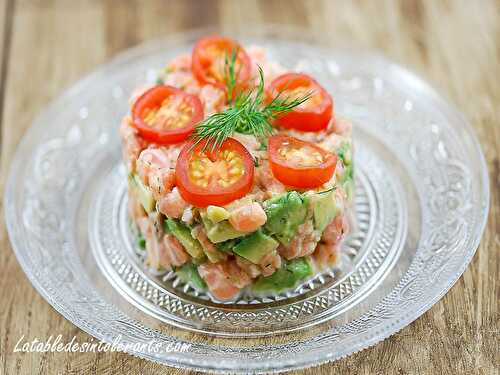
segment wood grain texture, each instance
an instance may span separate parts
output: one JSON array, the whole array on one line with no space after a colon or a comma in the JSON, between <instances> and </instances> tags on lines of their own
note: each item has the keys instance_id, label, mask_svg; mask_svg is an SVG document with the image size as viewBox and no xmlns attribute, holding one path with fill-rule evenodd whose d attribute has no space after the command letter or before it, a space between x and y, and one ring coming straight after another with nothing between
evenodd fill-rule
<instances>
[{"instance_id":1,"label":"wood grain texture","mask_svg":"<svg viewBox=\"0 0 500 375\"><path fill-rule=\"evenodd\" d=\"M7 73L7 62L10 50L10 45L12 26L12 18L13 10L12 5L13 5L12 1L7 1L7 0L0 3L0 120L3 112L4 95L5 91L5 85ZM0 145L1 143L1 131L0 133Z\"/></svg>"},{"instance_id":2,"label":"wood grain texture","mask_svg":"<svg viewBox=\"0 0 500 375\"><path fill-rule=\"evenodd\" d=\"M494 0L418 1L235 1L117 1L58 1L0 0L0 78L1 138L0 191L3 195L6 172L18 142L36 114L65 88L120 51L143 41L195 27L217 25L227 34L248 27L257 28L268 23L306 27L327 45L338 46L350 40L352 44L377 49L425 77L464 112L475 128L486 156L490 173L492 197L489 221L479 249L468 269L447 295L429 311L412 324L382 343L340 361L295 373L314 374L349 373L372 374L497 374L499 370L499 332L498 299L500 231L500 4ZM24 334L25 340L44 339L60 333L68 341L75 335L78 342L90 341L91 337L64 319L32 288L13 255L5 229L2 203L0 225L0 374L65 374L110 373L153 374L159 373L184 374L189 372L162 367L124 354L76 354L66 353L28 354L12 353L16 342Z\"/></svg>"}]
</instances>

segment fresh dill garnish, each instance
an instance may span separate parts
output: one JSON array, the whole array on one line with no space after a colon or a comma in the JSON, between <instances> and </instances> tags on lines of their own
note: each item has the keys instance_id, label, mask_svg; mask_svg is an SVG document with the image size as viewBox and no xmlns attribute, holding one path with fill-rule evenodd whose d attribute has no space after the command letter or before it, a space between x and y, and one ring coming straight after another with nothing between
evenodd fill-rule
<instances>
[{"instance_id":1,"label":"fresh dill garnish","mask_svg":"<svg viewBox=\"0 0 500 375\"><path fill-rule=\"evenodd\" d=\"M328 193L337 189L337 187L335 184L332 188L319 192L315 193L318 194L324 194Z\"/></svg>"},{"instance_id":2,"label":"fresh dill garnish","mask_svg":"<svg viewBox=\"0 0 500 375\"><path fill-rule=\"evenodd\" d=\"M256 150L259 151L267 151L268 147L267 148L267 144L266 142L262 142L262 140L260 140L260 144L258 149Z\"/></svg>"},{"instance_id":3,"label":"fresh dill garnish","mask_svg":"<svg viewBox=\"0 0 500 375\"><path fill-rule=\"evenodd\" d=\"M269 103L264 104L264 76L261 66L258 67L259 75L259 82L256 88L235 94L237 72L235 71L237 51L233 52L230 60L226 55L225 62L226 86L228 97L228 106L224 111L211 115L198 125L191 136L195 141L192 148L204 141L203 151L210 149L211 153L219 148L226 139L236 132L253 135L259 140L270 136L273 132L271 121L278 116L289 112L306 101L311 97L312 92L298 98L283 97L283 91L279 92Z\"/></svg>"},{"instance_id":4,"label":"fresh dill garnish","mask_svg":"<svg viewBox=\"0 0 500 375\"><path fill-rule=\"evenodd\" d=\"M232 52L230 60L227 52L225 56L225 61L224 70L225 76L226 92L228 103L231 104L236 86L236 81L238 76L240 72L235 70L237 57L239 52L239 48L235 48Z\"/></svg>"}]
</instances>

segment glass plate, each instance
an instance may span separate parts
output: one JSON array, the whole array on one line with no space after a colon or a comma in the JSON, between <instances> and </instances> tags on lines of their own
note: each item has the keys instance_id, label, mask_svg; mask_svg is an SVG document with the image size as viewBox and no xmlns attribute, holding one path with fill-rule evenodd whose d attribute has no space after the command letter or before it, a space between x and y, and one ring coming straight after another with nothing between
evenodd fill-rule
<instances>
[{"instance_id":1,"label":"glass plate","mask_svg":"<svg viewBox=\"0 0 500 375\"><path fill-rule=\"evenodd\" d=\"M194 41L208 31L198 31L143 45L122 55L72 87L38 117L19 145L6 187L5 208L8 231L18 259L32 283L54 308L83 330L108 343L119 341L129 353L171 366L204 370L241 372L278 371L309 366L337 359L379 342L412 322L442 297L463 272L477 248L485 224L489 202L488 178L484 158L476 139L463 116L418 77L376 54L350 50L331 50L314 45L304 34L272 28L234 36L246 45L255 43L267 47L271 58L292 69L312 73L334 96L336 113L354 122L356 181L355 214L358 225L342 247L342 264L275 298L244 297L230 303L218 303L178 281L172 274L155 274L143 268L126 223L125 171L121 165L118 125L128 109L128 97L134 88L155 81L157 71L173 56L190 50Z\"/></svg>"}]
</instances>

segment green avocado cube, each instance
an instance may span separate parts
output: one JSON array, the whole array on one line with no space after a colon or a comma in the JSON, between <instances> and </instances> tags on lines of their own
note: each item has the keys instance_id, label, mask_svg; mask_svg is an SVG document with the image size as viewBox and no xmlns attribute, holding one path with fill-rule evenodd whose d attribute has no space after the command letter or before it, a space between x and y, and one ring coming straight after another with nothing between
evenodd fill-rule
<instances>
[{"instance_id":1,"label":"green avocado cube","mask_svg":"<svg viewBox=\"0 0 500 375\"><path fill-rule=\"evenodd\" d=\"M175 270L175 272L181 280L192 285L195 289L203 291L207 289L207 286L205 282L201 277L198 272L196 264L191 263L186 263L179 268Z\"/></svg>"},{"instance_id":2,"label":"green avocado cube","mask_svg":"<svg viewBox=\"0 0 500 375\"><path fill-rule=\"evenodd\" d=\"M236 254L250 261L255 264L259 264L263 257L272 252L276 250L279 245L279 243L271 237L265 234L259 229L250 235L245 237L237 244L233 247L232 251Z\"/></svg>"},{"instance_id":3,"label":"green avocado cube","mask_svg":"<svg viewBox=\"0 0 500 375\"><path fill-rule=\"evenodd\" d=\"M337 150L337 154L339 158L340 158L344 165L348 165L351 164L352 160L352 146L350 142L343 142Z\"/></svg>"},{"instance_id":4,"label":"green avocado cube","mask_svg":"<svg viewBox=\"0 0 500 375\"><path fill-rule=\"evenodd\" d=\"M278 293L296 286L298 282L305 279L313 274L312 266L308 257L304 257L300 258L294 259L286 263L284 262L281 268L276 271L271 275L266 277L260 276L252 287L253 291L257 293L269 292Z\"/></svg>"},{"instance_id":5,"label":"green avocado cube","mask_svg":"<svg viewBox=\"0 0 500 375\"><path fill-rule=\"evenodd\" d=\"M132 189L133 193L142 205L145 211L148 213L152 212L155 208L156 203L153 197L153 195L149 187L145 186L141 180L138 175L132 174L129 178L129 182Z\"/></svg>"},{"instance_id":6,"label":"green avocado cube","mask_svg":"<svg viewBox=\"0 0 500 375\"><path fill-rule=\"evenodd\" d=\"M216 244L217 249L223 252L230 253L231 253L235 245L240 242L241 238L237 238L239 239L233 239L222 242Z\"/></svg>"},{"instance_id":7,"label":"green avocado cube","mask_svg":"<svg viewBox=\"0 0 500 375\"><path fill-rule=\"evenodd\" d=\"M353 180L354 176L354 171L353 164L350 164L345 167L343 178L343 182Z\"/></svg>"},{"instance_id":8,"label":"green avocado cube","mask_svg":"<svg viewBox=\"0 0 500 375\"><path fill-rule=\"evenodd\" d=\"M313 210L313 218L314 228L322 232L328 224L330 224L337 214L337 210L334 193L333 191L322 193L314 193L309 196L309 201L311 206Z\"/></svg>"},{"instance_id":9,"label":"green avocado cube","mask_svg":"<svg viewBox=\"0 0 500 375\"><path fill-rule=\"evenodd\" d=\"M138 247L142 250L145 250L146 248L146 241L142 233L139 233L137 237L137 243Z\"/></svg>"},{"instance_id":10,"label":"green avocado cube","mask_svg":"<svg viewBox=\"0 0 500 375\"><path fill-rule=\"evenodd\" d=\"M179 221L168 218L165 222L166 230L178 239L185 249L193 258L198 259L202 259L205 255L201 245L198 240L197 240L192 237L190 229L185 225Z\"/></svg>"},{"instance_id":11,"label":"green avocado cube","mask_svg":"<svg viewBox=\"0 0 500 375\"><path fill-rule=\"evenodd\" d=\"M210 205L207 208L207 212L206 214L208 219L212 221L213 223L217 223L228 219L229 217L229 212L225 209L222 207Z\"/></svg>"},{"instance_id":12,"label":"green avocado cube","mask_svg":"<svg viewBox=\"0 0 500 375\"><path fill-rule=\"evenodd\" d=\"M307 215L307 203L299 193L295 191L291 191L272 198L264 202L263 206L267 217L267 221L264 227L268 233L275 236L282 244L287 245L289 244L296 233L299 226L304 223Z\"/></svg>"},{"instance_id":13,"label":"green avocado cube","mask_svg":"<svg viewBox=\"0 0 500 375\"><path fill-rule=\"evenodd\" d=\"M206 215L202 215L202 221L207 233L207 236L210 241L215 244L240 237L244 236L248 233L241 232L236 230L227 220L221 221L217 223L213 223Z\"/></svg>"}]
</instances>

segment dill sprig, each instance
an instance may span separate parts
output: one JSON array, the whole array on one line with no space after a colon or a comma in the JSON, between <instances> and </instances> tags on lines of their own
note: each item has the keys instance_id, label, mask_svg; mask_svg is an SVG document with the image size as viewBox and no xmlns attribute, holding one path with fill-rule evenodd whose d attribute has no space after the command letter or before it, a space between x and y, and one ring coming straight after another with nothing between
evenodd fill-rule
<instances>
[{"instance_id":1,"label":"dill sprig","mask_svg":"<svg viewBox=\"0 0 500 375\"><path fill-rule=\"evenodd\" d=\"M318 194L326 194L331 192L337 189L337 187L335 184L334 186L326 190L319 192L315 193Z\"/></svg>"},{"instance_id":2,"label":"dill sprig","mask_svg":"<svg viewBox=\"0 0 500 375\"><path fill-rule=\"evenodd\" d=\"M233 97L233 93L236 87L236 81L240 71L236 72L235 70L237 57L239 52L238 47L232 51L231 60L226 52L224 63L225 61L224 70L225 77L226 91L227 98L229 105L232 101Z\"/></svg>"},{"instance_id":3,"label":"dill sprig","mask_svg":"<svg viewBox=\"0 0 500 375\"><path fill-rule=\"evenodd\" d=\"M224 141L236 132L253 135L258 139L262 139L271 135L274 131L270 122L278 116L289 112L310 98L312 91L301 97L292 99L288 97L283 97L283 91L279 92L273 100L264 105L264 73L259 65L259 83L256 88L233 95L237 76L235 69L237 51L232 54L230 61L227 55L225 60L226 84L228 96L228 108L222 112L213 114L199 124L191 136L195 141L192 148L204 141L203 151L209 150L213 152L222 145Z\"/></svg>"}]
</instances>

